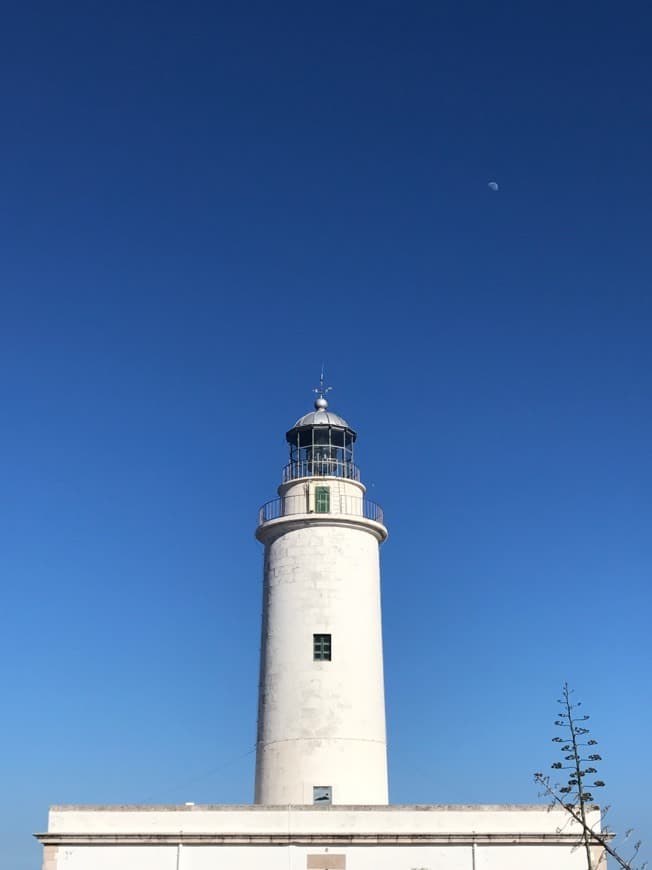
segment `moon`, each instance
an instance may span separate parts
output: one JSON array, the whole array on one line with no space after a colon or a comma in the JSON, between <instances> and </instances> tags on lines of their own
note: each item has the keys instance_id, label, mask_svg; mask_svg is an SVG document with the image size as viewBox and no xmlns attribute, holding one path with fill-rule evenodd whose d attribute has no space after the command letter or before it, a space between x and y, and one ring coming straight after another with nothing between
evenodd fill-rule
<instances>
[{"instance_id":1,"label":"moon","mask_svg":"<svg viewBox=\"0 0 652 870\"><path fill-rule=\"evenodd\" d=\"M499 190L499 186L497 182L493 181L488 182L488 186L491 190L495 192Z\"/></svg>"}]
</instances>

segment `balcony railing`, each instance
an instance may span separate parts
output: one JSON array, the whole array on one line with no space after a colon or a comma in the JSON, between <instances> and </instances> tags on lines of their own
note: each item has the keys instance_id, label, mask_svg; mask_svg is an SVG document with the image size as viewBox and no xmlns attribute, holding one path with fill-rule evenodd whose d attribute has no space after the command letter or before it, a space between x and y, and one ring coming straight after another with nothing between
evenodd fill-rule
<instances>
[{"instance_id":1,"label":"balcony railing","mask_svg":"<svg viewBox=\"0 0 652 870\"><path fill-rule=\"evenodd\" d=\"M378 504L367 499L331 493L330 498L330 511L318 511L310 500L309 494L287 496L269 501L259 509L259 525L279 518L301 514L313 514L318 517L339 516L362 517L383 524L384 520L383 510Z\"/></svg>"},{"instance_id":2,"label":"balcony railing","mask_svg":"<svg viewBox=\"0 0 652 870\"><path fill-rule=\"evenodd\" d=\"M360 472L357 466L352 462L333 459L311 459L291 462L283 468L282 482L286 483L297 478L331 476L351 479L356 481L360 481Z\"/></svg>"}]
</instances>

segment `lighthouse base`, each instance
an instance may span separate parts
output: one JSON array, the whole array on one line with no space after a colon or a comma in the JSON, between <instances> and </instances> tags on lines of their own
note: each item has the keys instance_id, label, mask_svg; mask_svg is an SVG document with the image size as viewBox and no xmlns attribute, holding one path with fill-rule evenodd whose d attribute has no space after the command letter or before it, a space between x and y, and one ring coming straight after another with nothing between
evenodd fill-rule
<instances>
[{"instance_id":1,"label":"lighthouse base","mask_svg":"<svg viewBox=\"0 0 652 870\"><path fill-rule=\"evenodd\" d=\"M221 867L231 870L436 870L582 870L586 867L586 851L578 849L579 829L569 825L567 813L544 806L492 805L464 806L396 806L374 807L352 806L233 806L189 805L167 806L51 807L47 833L35 835L44 846L43 870L214 870ZM588 820L599 831L600 811L594 807ZM595 867L602 854L597 844L594 848Z\"/></svg>"}]
</instances>

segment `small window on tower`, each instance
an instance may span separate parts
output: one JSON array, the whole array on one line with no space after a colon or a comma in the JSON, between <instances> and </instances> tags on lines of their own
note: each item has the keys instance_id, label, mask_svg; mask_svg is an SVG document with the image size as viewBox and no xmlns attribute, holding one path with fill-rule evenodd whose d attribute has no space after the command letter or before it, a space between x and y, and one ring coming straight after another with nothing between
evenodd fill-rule
<instances>
[{"instance_id":1,"label":"small window on tower","mask_svg":"<svg viewBox=\"0 0 652 870\"><path fill-rule=\"evenodd\" d=\"M330 487L315 487L315 512L330 512Z\"/></svg>"},{"instance_id":2,"label":"small window on tower","mask_svg":"<svg viewBox=\"0 0 652 870\"><path fill-rule=\"evenodd\" d=\"M313 804L332 804L332 786L313 786Z\"/></svg>"},{"instance_id":3,"label":"small window on tower","mask_svg":"<svg viewBox=\"0 0 652 870\"><path fill-rule=\"evenodd\" d=\"M331 661L331 634L313 634L313 657L315 661Z\"/></svg>"}]
</instances>

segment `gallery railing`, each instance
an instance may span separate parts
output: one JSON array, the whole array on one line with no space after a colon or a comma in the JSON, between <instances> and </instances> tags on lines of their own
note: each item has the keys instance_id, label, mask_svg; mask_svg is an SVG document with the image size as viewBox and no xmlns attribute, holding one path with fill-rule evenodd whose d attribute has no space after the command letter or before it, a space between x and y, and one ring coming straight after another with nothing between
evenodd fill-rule
<instances>
[{"instance_id":1,"label":"gallery railing","mask_svg":"<svg viewBox=\"0 0 652 870\"><path fill-rule=\"evenodd\" d=\"M353 462L330 459L294 460L284 467L282 479L283 483L300 478L330 476L352 479L356 481L360 481L360 472L358 468Z\"/></svg>"},{"instance_id":2,"label":"gallery railing","mask_svg":"<svg viewBox=\"0 0 652 870\"><path fill-rule=\"evenodd\" d=\"M345 495L339 495L331 493L328 506L330 510L323 510L323 504L317 505L311 501L310 492L303 495L293 495L275 499L268 502L259 509L259 524L284 517L302 514L331 515L341 515L355 517L362 517L383 524L384 516L382 508L372 500Z\"/></svg>"}]
</instances>

